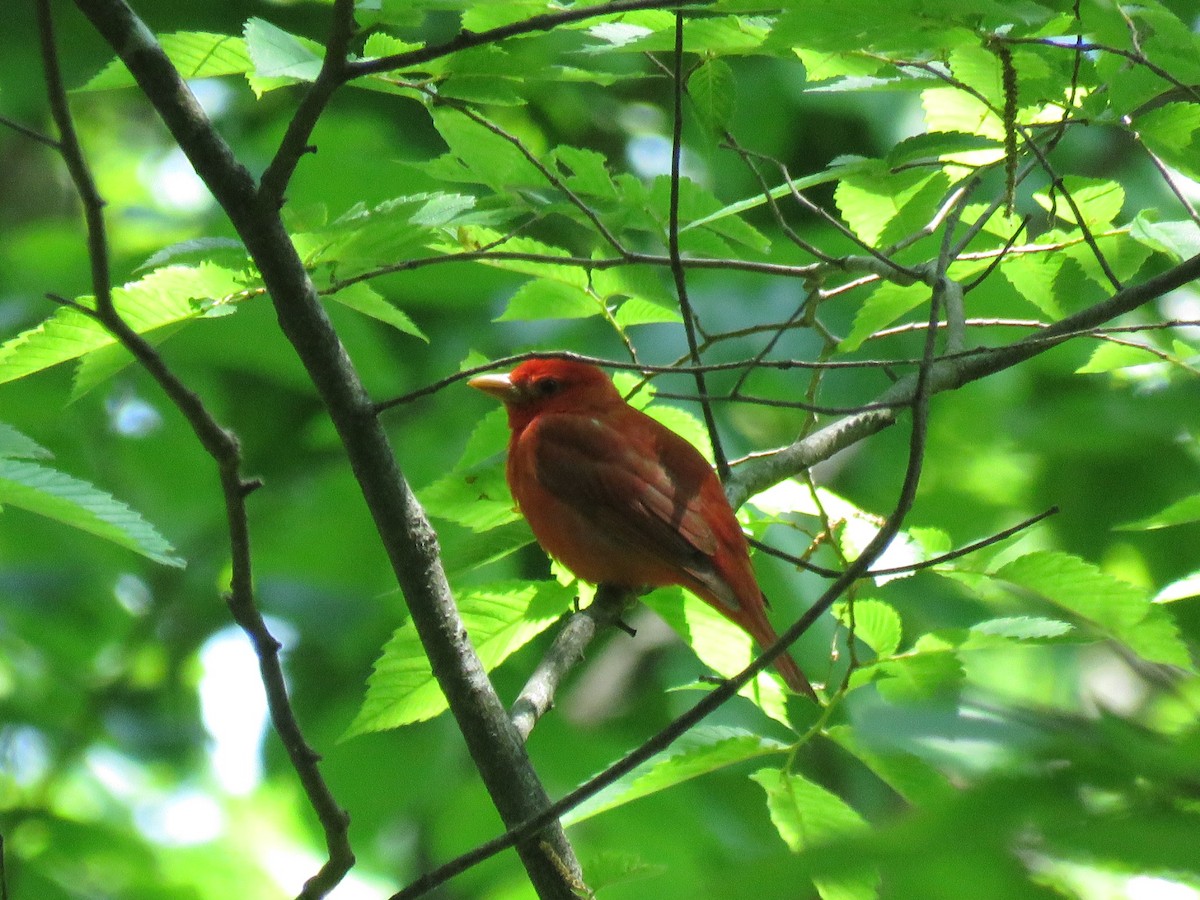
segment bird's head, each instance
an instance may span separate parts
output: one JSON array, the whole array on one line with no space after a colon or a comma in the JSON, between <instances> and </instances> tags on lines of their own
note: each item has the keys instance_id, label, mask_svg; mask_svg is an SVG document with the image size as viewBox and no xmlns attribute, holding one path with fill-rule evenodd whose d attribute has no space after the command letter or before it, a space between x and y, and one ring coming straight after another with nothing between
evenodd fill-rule
<instances>
[{"instance_id":1,"label":"bird's head","mask_svg":"<svg viewBox=\"0 0 1200 900\"><path fill-rule=\"evenodd\" d=\"M623 401L608 375L595 365L559 358L527 360L508 373L482 375L468 380L469 385L501 400L508 409L510 422L514 429L527 423L538 415L549 412L579 412L597 411Z\"/></svg>"}]
</instances>

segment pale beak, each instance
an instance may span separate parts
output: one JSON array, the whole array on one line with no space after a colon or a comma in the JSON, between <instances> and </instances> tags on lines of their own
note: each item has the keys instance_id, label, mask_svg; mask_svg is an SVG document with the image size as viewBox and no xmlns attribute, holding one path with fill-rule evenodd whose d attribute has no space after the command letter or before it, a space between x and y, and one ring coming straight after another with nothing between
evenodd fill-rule
<instances>
[{"instance_id":1,"label":"pale beak","mask_svg":"<svg viewBox=\"0 0 1200 900\"><path fill-rule=\"evenodd\" d=\"M489 374L477 376L468 380L467 384L472 387L490 395L506 403L518 401L522 395L520 389L512 382L509 373Z\"/></svg>"}]
</instances>

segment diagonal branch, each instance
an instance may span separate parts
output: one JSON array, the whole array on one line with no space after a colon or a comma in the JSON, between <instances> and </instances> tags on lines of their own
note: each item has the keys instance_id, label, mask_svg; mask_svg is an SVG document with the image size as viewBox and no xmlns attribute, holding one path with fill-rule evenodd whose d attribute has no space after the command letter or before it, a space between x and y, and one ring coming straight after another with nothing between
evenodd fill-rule
<instances>
[{"instance_id":1,"label":"diagonal branch","mask_svg":"<svg viewBox=\"0 0 1200 900\"><path fill-rule=\"evenodd\" d=\"M250 175L218 133L146 26L124 0L76 0L76 4L121 58L196 170L223 208L262 275L282 329L302 361L336 427L431 664L482 779L507 828L536 816L549 806L548 797L468 637L441 564L436 535L402 473L373 404L322 305L319 296L281 221L278 204L259 194ZM580 882L578 862L561 828L552 817L515 846L534 887L542 898L572 900Z\"/></svg>"},{"instance_id":2,"label":"diagonal branch","mask_svg":"<svg viewBox=\"0 0 1200 900\"><path fill-rule=\"evenodd\" d=\"M83 205L96 309L76 307L102 324L143 366L189 423L195 435L217 465L226 512L232 571L230 591L226 598L232 616L254 645L273 725L324 831L328 857L317 873L306 882L299 896L305 900L325 897L340 881L356 861L348 838L349 816L338 804L318 768L320 756L308 745L292 708L279 655L281 645L269 631L255 602L246 496L260 485L241 476L242 457L237 437L218 422L199 397L172 372L154 348L123 319L113 302L109 274L109 255L102 201L76 133L61 74L49 0L39 0L36 10L51 113L60 134L58 146Z\"/></svg>"}]
</instances>

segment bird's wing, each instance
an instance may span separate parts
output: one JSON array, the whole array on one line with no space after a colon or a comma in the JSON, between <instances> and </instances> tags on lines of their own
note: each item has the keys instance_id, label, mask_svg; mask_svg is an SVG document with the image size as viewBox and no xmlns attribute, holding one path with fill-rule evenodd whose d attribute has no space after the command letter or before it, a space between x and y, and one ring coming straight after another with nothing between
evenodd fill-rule
<instances>
[{"instance_id":1,"label":"bird's wing","mask_svg":"<svg viewBox=\"0 0 1200 900\"><path fill-rule=\"evenodd\" d=\"M707 587L722 602L736 609L739 605L730 588L712 566L720 539L702 512L702 495L721 487L710 467L689 444L683 452L674 442L684 440L638 413L615 419L562 413L541 418L532 432L536 478L544 489L636 553L648 553L670 563Z\"/></svg>"}]
</instances>

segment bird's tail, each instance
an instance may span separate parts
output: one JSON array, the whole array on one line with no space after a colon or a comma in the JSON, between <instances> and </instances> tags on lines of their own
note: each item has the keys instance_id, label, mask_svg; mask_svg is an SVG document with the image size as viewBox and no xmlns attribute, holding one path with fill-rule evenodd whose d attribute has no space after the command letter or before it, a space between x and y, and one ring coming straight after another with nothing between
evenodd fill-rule
<instances>
[{"instance_id":1,"label":"bird's tail","mask_svg":"<svg viewBox=\"0 0 1200 900\"><path fill-rule=\"evenodd\" d=\"M776 657L773 664L789 688L796 693L803 694L819 704L819 699L809 680L789 653L785 651ZM749 621L741 623L750 634L761 649L766 649L778 641L778 635L765 616L765 612L761 608L758 615L752 613L747 617Z\"/></svg>"}]
</instances>

